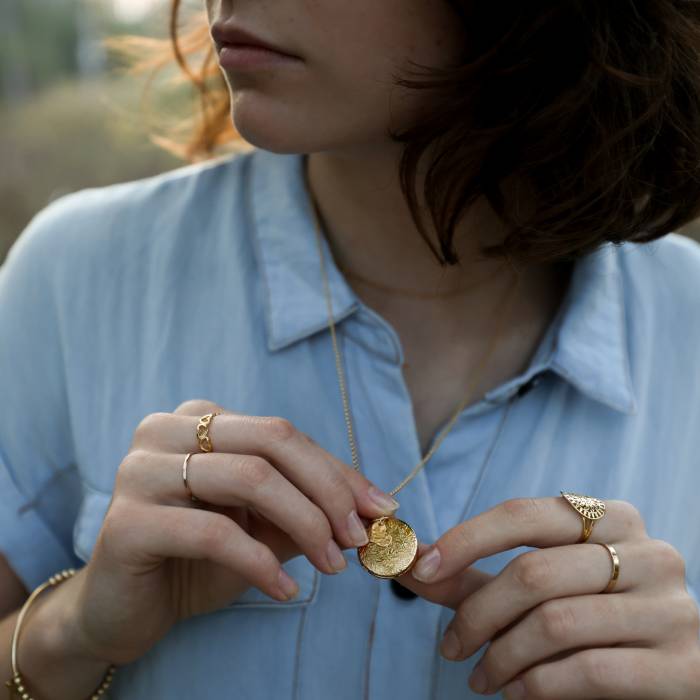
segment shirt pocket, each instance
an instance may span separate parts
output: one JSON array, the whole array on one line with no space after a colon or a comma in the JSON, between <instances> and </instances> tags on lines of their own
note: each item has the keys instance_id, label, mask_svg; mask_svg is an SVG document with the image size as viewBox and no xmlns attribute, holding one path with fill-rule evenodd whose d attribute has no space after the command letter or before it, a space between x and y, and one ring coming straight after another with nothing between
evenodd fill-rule
<instances>
[{"instance_id":1,"label":"shirt pocket","mask_svg":"<svg viewBox=\"0 0 700 700\"><path fill-rule=\"evenodd\" d=\"M255 586L249 588L234 601L222 607L219 612L253 607L286 609L310 604L317 596L320 573L312 563L302 554L283 563L283 568L297 583L299 587L298 595L294 599L287 601L279 601L272 598ZM111 501L112 493L97 489L83 480L83 496L73 530L73 548L76 555L85 563L89 561Z\"/></svg>"}]
</instances>

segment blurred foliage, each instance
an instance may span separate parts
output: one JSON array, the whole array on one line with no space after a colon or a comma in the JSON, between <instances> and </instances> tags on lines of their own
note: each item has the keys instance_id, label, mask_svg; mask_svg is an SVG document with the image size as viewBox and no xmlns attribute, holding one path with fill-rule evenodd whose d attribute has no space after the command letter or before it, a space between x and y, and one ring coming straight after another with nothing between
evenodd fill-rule
<instances>
[{"instance_id":1,"label":"blurred foliage","mask_svg":"<svg viewBox=\"0 0 700 700\"><path fill-rule=\"evenodd\" d=\"M43 91L31 100L14 107L6 106L0 108L0 150L4 167L0 169L0 260L4 259L9 246L35 213L56 197L79 189L138 179L183 165L180 161L150 143L147 136L148 123L140 110L141 86L132 78L117 78L82 81L62 81ZM189 96L166 93L152 105L157 118L164 118L176 102L189 100ZM183 105L174 110L181 114L187 107Z\"/></svg>"},{"instance_id":2,"label":"blurred foliage","mask_svg":"<svg viewBox=\"0 0 700 700\"><path fill-rule=\"evenodd\" d=\"M47 85L58 77L74 74L78 68L75 48L78 42L79 22L79 0L56 0L49 3L36 0L2 0L0 11L0 65L4 66L0 76L2 80L2 94L6 95L21 86L22 92L29 87L35 90Z\"/></svg>"},{"instance_id":3,"label":"blurred foliage","mask_svg":"<svg viewBox=\"0 0 700 700\"><path fill-rule=\"evenodd\" d=\"M182 120L199 108L197 92L190 82L174 80L182 75L176 63L157 74L146 102L142 103L144 89L150 77L149 71L136 77L127 75L123 57L103 47L103 38L118 35L138 35L162 38L168 37L168 0L144 0L145 16L138 22L120 22L114 14L111 0L0 0L0 163L0 262L33 215L55 198L72 191L144 178L186 164L153 143L148 132L160 132L172 124L188 127ZM183 0L183 8L201 13L201 0Z\"/></svg>"}]
</instances>

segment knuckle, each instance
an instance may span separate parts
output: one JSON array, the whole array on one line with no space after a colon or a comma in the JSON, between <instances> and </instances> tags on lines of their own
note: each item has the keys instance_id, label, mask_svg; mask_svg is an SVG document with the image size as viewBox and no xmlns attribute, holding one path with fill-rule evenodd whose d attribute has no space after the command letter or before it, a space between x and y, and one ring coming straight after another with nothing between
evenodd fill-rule
<instances>
[{"instance_id":1,"label":"knuckle","mask_svg":"<svg viewBox=\"0 0 700 700\"><path fill-rule=\"evenodd\" d=\"M536 498L513 498L503 502L501 506L505 514L511 521L517 525L538 521L543 516L541 503Z\"/></svg>"},{"instance_id":2,"label":"knuckle","mask_svg":"<svg viewBox=\"0 0 700 700\"><path fill-rule=\"evenodd\" d=\"M466 602L456 610L454 622L455 626L455 632L461 637L468 639L477 636L482 629L483 625L479 617L478 612L473 605Z\"/></svg>"},{"instance_id":3,"label":"knuckle","mask_svg":"<svg viewBox=\"0 0 700 700\"><path fill-rule=\"evenodd\" d=\"M255 571L257 576L261 581L265 581L271 588L276 588L278 584L278 576L281 566L279 561L272 550L266 545L258 541L253 550L253 558L251 564L251 570Z\"/></svg>"},{"instance_id":4,"label":"knuckle","mask_svg":"<svg viewBox=\"0 0 700 700\"><path fill-rule=\"evenodd\" d=\"M453 540L454 545L458 551L464 552L468 552L474 549L476 542L475 534L471 522L464 522L455 526L449 533L448 537Z\"/></svg>"},{"instance_id":5,"label":"knuckle","mask_svg":"<svg viewBox=\"0 0 700 700\"><path fill-rule=\"evenodd\" d=\"M261 457L254 455L242 455L232 460L232 467L240 480L249 488L256 489L271 478L274 469L268 461Z\"/></svg>"},{"instance_id":6,"label":"knuckle","mask_svg":"<svg viewBox=\"0 0 700 700\"><path fill-rule=\"evenodd\" d=\"M163 412L154 412L144 416L134 430L133 441L133 445L148 443L156 435L162 432L164 424L170 414Z\"/></svg>"},{"instance_id":7,"label":"knuckle","mask_svg":"<svg viewBox=\"0 0 700 700\"><path fill-rule=\"evenodd\" d=\"M618 500L608 501L608 506L612 503L618 515L623 531L634 533L645 533L646 530L643 516L637 507L628 501Z\"/></svg>"},{"instance_id":8,"label":"knuckle","mask_svg":"<svg viewBox=\"0 0 700 700\"><path fill-rule=\"evenodd\" d=\"M319 447L318 443L313 437L306 433L300 431L300 435L311 445L315 447Z\"/></svg>"},{"instance_id":9,"label":"knuckle","mask_svg":"<svg viewBox=\"0 0 700 700\"><path fill-rule=\"evenodd\" d=\"M670 578L679 578L685 581L686 567L685 560L679 551L670 543L664 540L658 539L651 539L648 544L652 549L655 568L665 575Z\"/></svg>"},{"instance_id":10,"label":"knuckle","mask_svg":"<svg viewBox=\"0 0 700 700\"><path fill-rule=\"evenodd\" d=\"M173 413L185 415L203 415L214 411L218 409L218 405L206 399L195 399L186 400L180 404Z\"/></svg>"},{"instance_id":11,"label":"knuckle","mask_svg":"<svg viewBox=\"0 0 700 700\"><path fill-rule=\"evenodd\" d=\"M111 539L114 535L114 531L118 529L122 510L120 505L115 502L113 502L106 513L101 528L101 535L105 538Z\"/></svg>"},{"instance_id":12,"label":"knuckle","mask_svg":"<svg viewBox=\"0 0 700 700\"><path fill-rule=\"evenodd\" d=\"M107 551L116 552L123 550L127 543L129 532L132 532L137 522L137 511L122 499L115 498L108 509L102 523L95 546L95 551L103 546Z\"/></svg>"},{"instance_id":13,"label":"knuckle","mask_svg":"<svg viewBox=\"0 0 700 700\"><path fill-rule=\"evenodd\" d=\"M310 508L305 509L303 530L308 533L313 533L313 537L317 542L319 547L325 551L326 543L333 535L329 522L324 512L317 506L313 504Z\"/></svg>"},{"instance_id":14,"label":"knuckle","mask_svg":"<svg viewBox=\"0 0 700 700\"><path fill-rule=\"evenodd\" d=\"M547 669L541 665L537 665L524 674L521 678L525 687L525 698L536 700L560 700L560 696L553 696L550 691L551 685L549 681Z\"/></svg>"},{"instance_id":15,"label":"knuckle","mask_svg":"<svg viewBox=\"0 0 700 700\"><path fill-rule=\"evenodd\" d=\"M544 604L539 607L539 624L543 635L550 641L556 643L564 642L572 638L577 622L575 614L570 605L556 601L551 601Z\"/></svg>"},{"instance_id":16,"label":"knuckle","mask_svg":"<svg viewBox=\"0 0 700 700\"><path fill-rule=\"evenodd\" d=\"M347 480L334 466L328 463L328 468L323 471L324 488L324 492L338 496L343 498L343 505L345 510L344 500L354 501L354 497L351 490L350 485Z\"/></svg>"},{"instance_id":17,"label":"knuckle","mask_svg":"<svg viewBox=\"0 0 700 700\"><path fill-rule=\"evenodd\" d=\"M700 609L691 595L684 593L678 602L680 614L679 615L681 625L690 629L695 638L700 631Z\"/></svg>"},{"instance_id":18,"label":"knuckle","mask_svg":"<svg viewBox=\"0 0 700 700\"><path fill-rule=\"evenodd\" d=\"M700 645L698 645L695 650L694 654L691 659L689 666L691 670L691 677L690 682L692 688L700 690Z\"/></svg>"},{"instance_id":19,"label":"knuckle","mask_svg":"<svg viewBox=\"0 0 700 700\"><path fill-rule=\"evenodd\" d=\"M611 665L604 655L593 651L584 651L579 654L579 662L582 674L588 689L594 693L599 694L603 693L609 689L611 679L619 675L620 669Z\"/></svg>"},{"instance_id":20,"label":"knuckle","mask_svg":"<svg viewBox=\"0 0 700 700\"><path fill-rule=\"evenodd\" d=\"M150 456L150 453L143 449L137 448L132 450L127 454L119 465L115 479L115 489L117 481L120 488L130 485L139 479L140 475L143 471L146 463Z\"/></svg>"},{"instance_id":21,"label":"knuckle","mask_svg":"<svg viewBox=\"0 0 700 700\"><path fill-rule=\"evenodd\" d=\"M515 581L520 587L532 593L537 593L547 589L551 582L552 578L552 568L546 555L539 551L531 551L523 554L517 557L512 564L512 574Z\"/></svg>"},{"instance_id":22,"label":"knuckle","mask_svg":"<svg viewBox=\"0 0 700 700\"><path fill-rule=\"evenodd\" d=\"M212 512L212 517L206 519L200 527L197 537L197 544L203 553L213 559L221 552L225 543L229 541L231 537L231 526L227 517Z\"/></svg>"},{"instance_id":23,"label":"knuckle","mask_svg":"<svg viewBox=\"0 0 700 700\"><path fill-rule=\"evenodd\" d=\"M266 416L261 417L263 430L264 430L265 440L269 442L276 442L287 441L298 434L297 429L291 421L283 417L275 416Z\"/></svg>"},{"instance_id":24,"label":"knuckle","mask_svg":"<svg viewBox=\"0 0 700 700\"><path fill-rule=\"evenodd\" d=\"M499 639L489 645L480 662L481 666L490 680L491 684L503 682L509 678L513 669L514 659L508 654L509 650L505 648Z\"/></svg>"}]
</instances>

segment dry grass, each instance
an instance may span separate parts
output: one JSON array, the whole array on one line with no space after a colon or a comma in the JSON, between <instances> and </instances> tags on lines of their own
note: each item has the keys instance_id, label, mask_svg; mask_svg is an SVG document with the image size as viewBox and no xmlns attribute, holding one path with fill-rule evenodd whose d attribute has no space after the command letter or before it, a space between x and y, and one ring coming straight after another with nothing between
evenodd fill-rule
<instances>
[{"instance_id":1,"label":"dry grass","mask_svg":"<svg viewBox=\"0 0 700 700\"><path fill-rule=\"evenodd\" d=\"M99 186L141 178L180 166L182 162L159 149L149 142L142 119L136 116L142 86L132 79L115 78L92 82L67 82L56 84L29 102L14 108L3 107L0 111L0 150L3 166L0 170L0 262L4 259L6 252L34 214L59 195L87 187Z\"/></svg>"}]
</instances>

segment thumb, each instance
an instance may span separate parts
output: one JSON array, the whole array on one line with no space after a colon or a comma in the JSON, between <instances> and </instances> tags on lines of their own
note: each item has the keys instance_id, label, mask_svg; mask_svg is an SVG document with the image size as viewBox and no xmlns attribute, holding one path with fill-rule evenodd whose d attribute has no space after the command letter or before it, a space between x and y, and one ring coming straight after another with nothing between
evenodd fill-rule
<instances>
[{"instance_id":1,"label":"thumb","mask_svg":"<svg viewBox=\"0 0 700 700\"><path fill-rule=\"evenodd\" d=\"M461 604L464 599L480 588L494 577L488 573L480 571L472 566L465 569L448 578L435 583L427 583L421 582L414 578L410 570L395 579L403 586L420 596L432 602L455 609ZM431 545L419 543L417 558L421 556Z\"/></svg>"}]
</instances>

